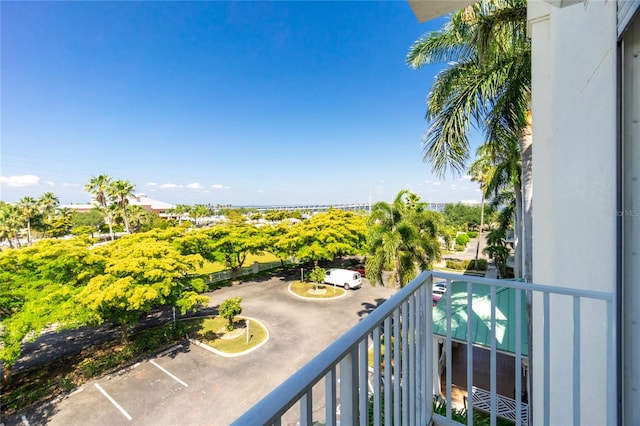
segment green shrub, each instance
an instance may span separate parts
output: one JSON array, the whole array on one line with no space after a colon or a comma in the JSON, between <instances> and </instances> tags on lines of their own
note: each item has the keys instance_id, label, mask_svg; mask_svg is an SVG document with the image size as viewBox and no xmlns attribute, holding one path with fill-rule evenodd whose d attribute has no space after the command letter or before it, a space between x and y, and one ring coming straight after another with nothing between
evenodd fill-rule
<instances>
[{"instance_id":1,"label":"green shrub","mask_svg":"<svg viewBox=\"0 0 640 426\"><path fill-rule=\"evenodd\" d=\"M464 260L448 259L446 261L446 266L448 269L461 270L466 270L468 265L467 261Z\"/></svg>"},{"instance_id":2,"label":"green shrub","mask_svg":"<svg viewBox=\"0 0 640 426\"><path fill-rule=\"evenodd\" d=\"M470 260L469 262L468 269L474 269L484 271L488 270L487 269L488 263L486 259L478 259L477 263L477 267L476 268L475 260Z\"/></svg>"},{"instance_id":3,"label":"green shrub","mask_svg":"<svg viewBox=\"0 0 640 426\"><path fill-rule=\"evenodd\" d=\"M456 235L456 245L465 245L469 243L470 239L468 235L469 234L463 233Z\"/></svg>"},{"instance_id":4,"label":"green shrub","mask_svg":"<svg viewBox=\"0 0 640 426\"><path fill-rule=\"evenodd\" d=\"M471 269L475 270L486 271L488 263L486 259L478 259L478 265L476 269L475 260L468 260L446 259L446 266L448 269L463 270L471 270Z\"/></svg>"},{"instance_id":5,"label":"green shrub","mask_svg":"<svg viewBox=\"0 0 640 426\"><path fill-rule=\"evenodd\" d=\"M240 297L235 297L224 300L219 306L219 315L224 318L228 320L227 329L229 331L233 331L234 327L233 323L235 316L239 315L243 312L241 306L242 298Z\"/></svg>"},{"instance_id":6,"label":"green shrub","mask_svg":"<svg viewBox=\"0 0 640 426\"><path fill-rule=\"evenodd\" d=\"M478 232L476 231L471 231L467 232L467 235L471 238L476 238L478 236Z\"/></svg>"}]
</instances>

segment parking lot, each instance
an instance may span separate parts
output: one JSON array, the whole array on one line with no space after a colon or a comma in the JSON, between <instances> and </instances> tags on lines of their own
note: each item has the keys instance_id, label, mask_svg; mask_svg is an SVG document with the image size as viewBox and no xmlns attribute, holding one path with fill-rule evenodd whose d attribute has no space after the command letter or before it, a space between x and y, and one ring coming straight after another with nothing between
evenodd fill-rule
<instances>
[{"instance_id":1,"label":"parking lot","mask_svg":"<svg viewBox=\"0 0 640 426\"><path fill-rule=\"evenodd\" d=\"M393 291L382 287L372 287L365 281L360 289L348 291L347 296L333 300L304 300L291 295L287 290L288 281L282 278L273 278L265 281L243 283L208 294L211 298L210 306L216 306L229 297L242 297L243 315L258 319L269 329L270 339L266 344L255 351L238 358L224 358L194 345L161 354L118 373L87 383L80 389L62 400L25 411L2 421L7 425L186 425L228 425L332 342L392 295Z\"/></svg>"}]
</instances>

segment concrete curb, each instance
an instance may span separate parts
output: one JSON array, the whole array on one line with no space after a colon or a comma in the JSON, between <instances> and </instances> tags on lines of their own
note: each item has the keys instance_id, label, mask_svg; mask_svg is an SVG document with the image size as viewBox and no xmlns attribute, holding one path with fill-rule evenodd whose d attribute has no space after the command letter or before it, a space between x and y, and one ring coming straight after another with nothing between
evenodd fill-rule
<instances>
[{"instance_id":1,"label":"concrete curb","mask_svg":"<svg viewBox=\"0 0 640 426\"><path fill-rule=\"evenodd\" d=\"M233 358L242 356L250 353L256 350L261 347L268 342L270 338L270 334L269 330L264 323L254 318L250 317L242 316L237 317L238 318L247 319L251 321L257 323L266 330L267 335L265 339L258 345L247 350L242 352L230 354L216 349L196 339L189 338L189 341L197 346L202 348L219 356L227 358Z\"/></svg>"},{"instance_id":2,"label":"concrete curb","mask_svg":"<svg viewBox=\"0 0 640 426\"><path fill-rule=\"evenodd\" d=\"M325 301L334 300L345 297L348 295L347 290L344 290L344 294L332 297L318 298L307 297L297 294L291 290L291 285L292 287L293 283L290 283L287 289L289 293L298 298L303 300L314 301Z\"/></svg>"}]
</instances>

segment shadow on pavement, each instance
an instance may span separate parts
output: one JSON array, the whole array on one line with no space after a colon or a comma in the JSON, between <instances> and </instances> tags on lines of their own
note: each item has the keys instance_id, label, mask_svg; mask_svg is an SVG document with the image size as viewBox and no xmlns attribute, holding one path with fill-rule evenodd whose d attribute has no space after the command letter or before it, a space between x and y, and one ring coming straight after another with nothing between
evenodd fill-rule
<instances>
[{"instance_id":1,"label":"shadow on pavement","mask_svg":"<svg viewBox=\"0 0 640 426\"><path fill-rule=\"evenodd\" d=\"M381 305L386 301L386 299L378 298L374 300L374 303L365 302L361 304L363 307L363 309L357 312L358 316L362 318L374 311L375 309Z\"/></svg>"}]
</instances>

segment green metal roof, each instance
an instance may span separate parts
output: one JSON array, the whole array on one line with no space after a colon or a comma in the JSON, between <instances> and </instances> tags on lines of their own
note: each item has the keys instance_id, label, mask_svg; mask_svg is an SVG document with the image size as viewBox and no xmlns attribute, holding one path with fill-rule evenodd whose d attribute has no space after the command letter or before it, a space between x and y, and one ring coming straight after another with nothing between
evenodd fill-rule
<instances>
[{"instance_id":1,"label":"green metal roof","mask_svg":"<svg viewBox=\"0 0 640 426\"><path fill-rule=\"evenodd\" d=\"M524 290L504 287L498 287L496 291L496 348L500 351L515 354L515 296L517 291L521 291L521 352L522 356L528 356L526 309L526 295ZM490 286L479 284L472 284L472 344L491 348L491 305ZM467 308L467 282L456 281L451 283L451 317L452 339L466 344L467 338L468 317ZM433 309L433 333L442 336L446 336L446 298L444 295Z\"/></svg>"}]
</instances>

